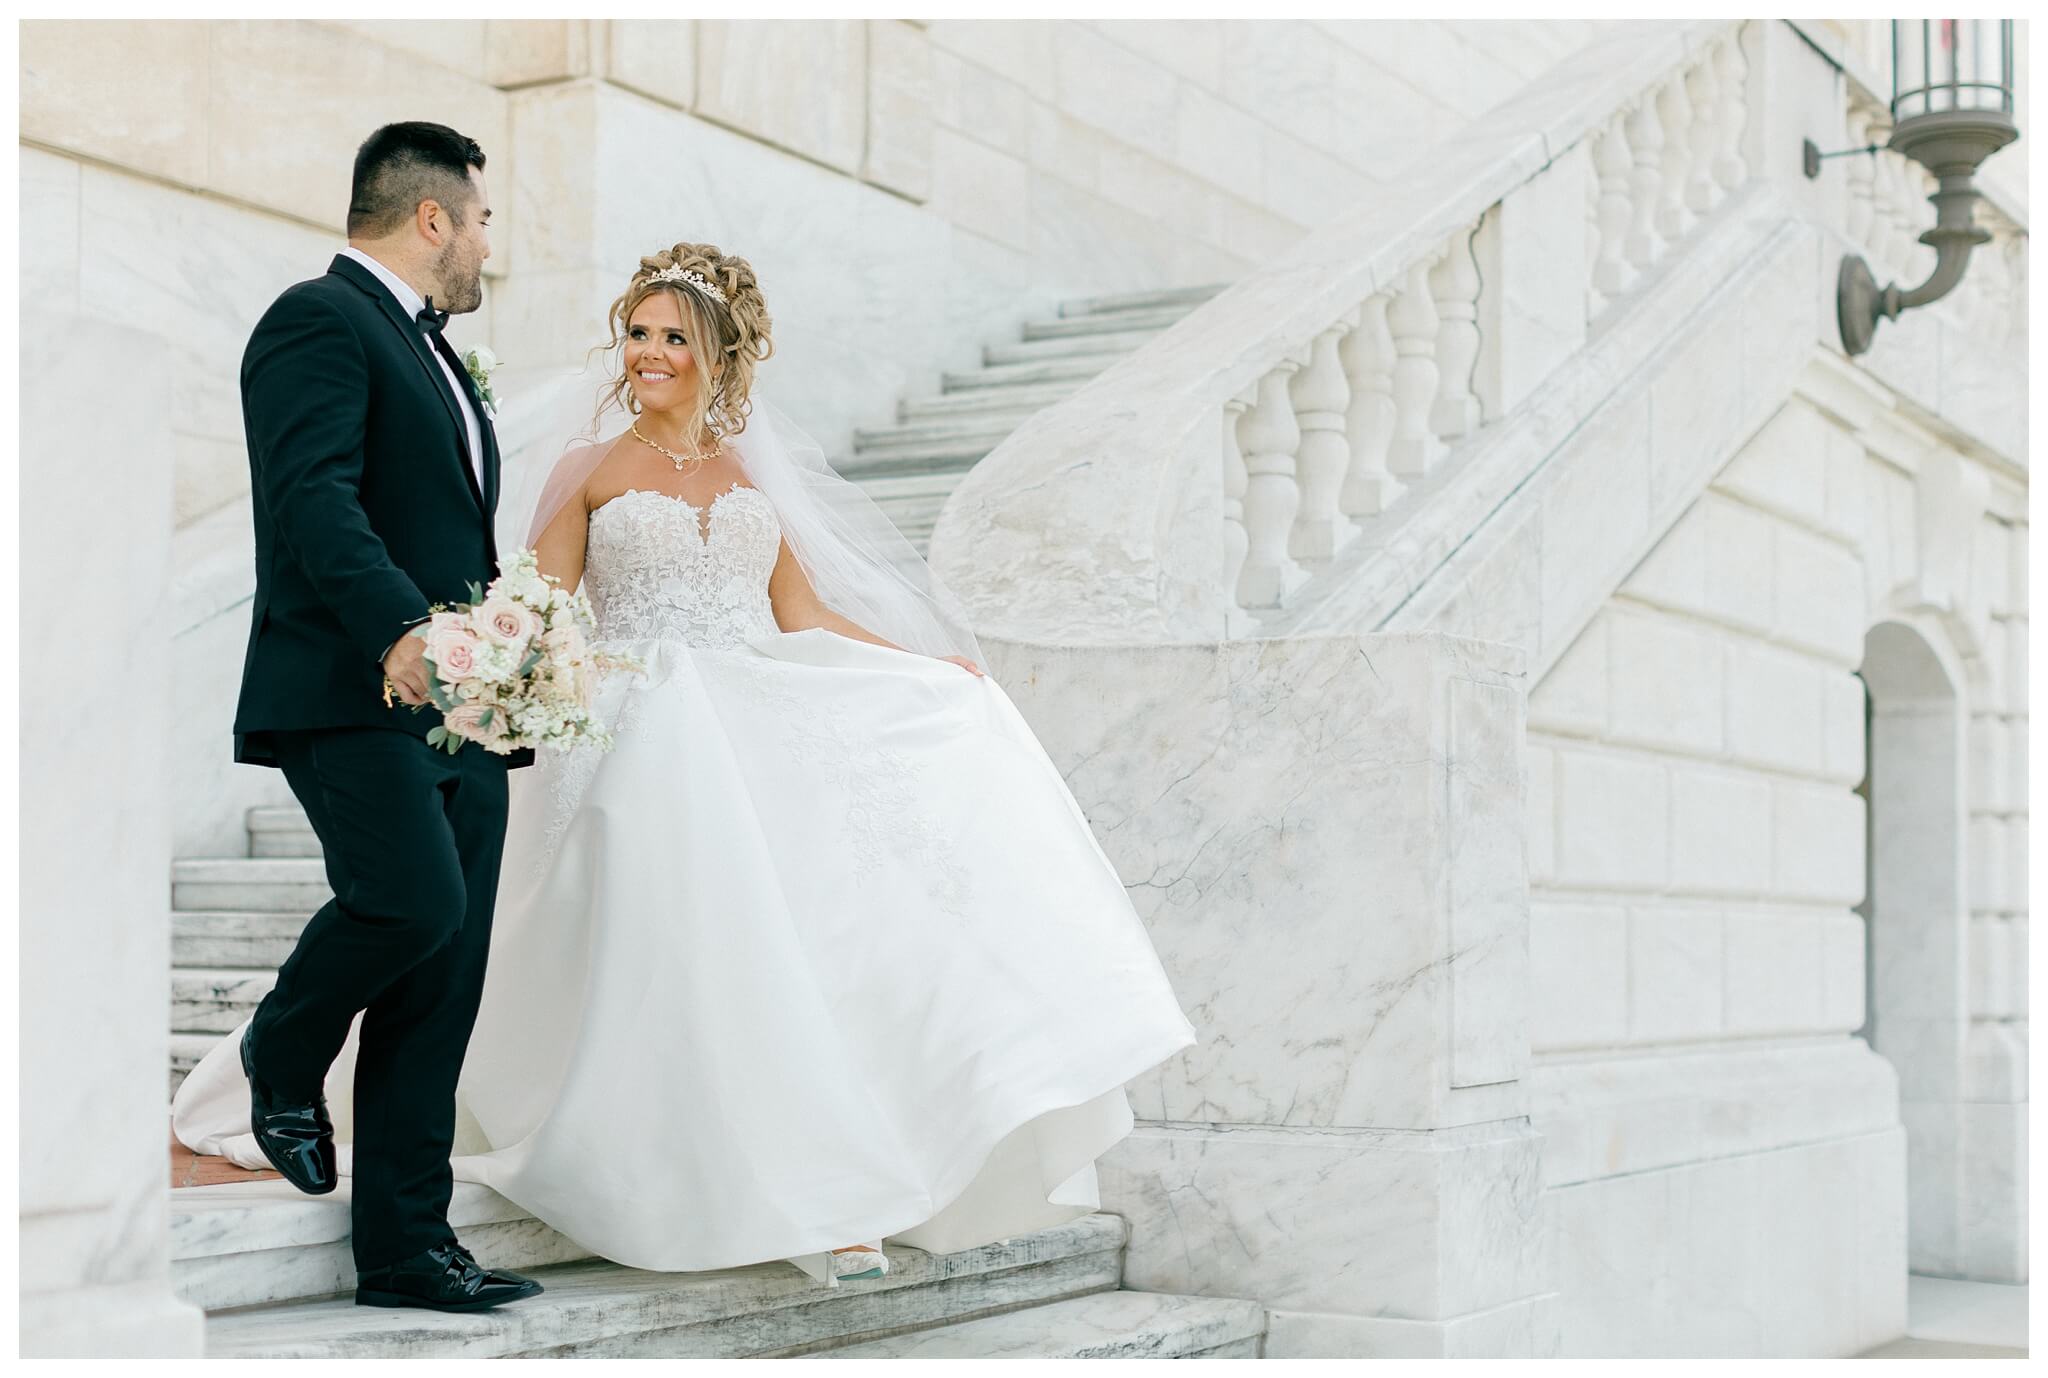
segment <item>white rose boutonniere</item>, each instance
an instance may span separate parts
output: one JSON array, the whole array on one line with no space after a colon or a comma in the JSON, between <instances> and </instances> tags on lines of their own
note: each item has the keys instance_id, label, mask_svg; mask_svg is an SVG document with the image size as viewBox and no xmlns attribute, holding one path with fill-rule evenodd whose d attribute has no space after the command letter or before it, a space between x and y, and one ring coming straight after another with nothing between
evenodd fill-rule
<instances>
[{"instance_id":1,"label":"white rose boutonniere","mask_svg":"<svg viewBox=\"0 0 2048 1378\"><path fill-rule=\"evenodd\" d=\"M478 346L467 350L463 356L463 362L466 370L476 387L479 396L489 414L495 418L498 411L498 402L491 385L491 376L500 362L493 352L486 347Z\"/></svg>"}]
</instances>

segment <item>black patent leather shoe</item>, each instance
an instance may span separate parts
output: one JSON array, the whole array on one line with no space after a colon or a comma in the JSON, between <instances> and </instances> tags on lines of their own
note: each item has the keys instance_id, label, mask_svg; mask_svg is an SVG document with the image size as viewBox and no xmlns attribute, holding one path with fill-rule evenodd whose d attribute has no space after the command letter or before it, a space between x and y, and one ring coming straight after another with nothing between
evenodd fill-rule
<instances>
[{"instance_id":1,"label":"black patent leather shoe","mask_svg":"<svg viewBox=\"0 0 2048 1378\"><path fill-rule=\"evenodd\" d=\"M323 1094L308 1102L287 1102L275 1097L254 1073L250 1039L252 1030L245 1030L240 1046L241 1061L250 1087L252 1132L263 1155L284 1178L303 1193L318 1195L334 1191L338 1178L332 1125Z\"/></svg>"},{"instance_id":2,"label":"black patent leather shoe","mask_svg":"<svg viewBox=\"0 0 2048 1378\"><path fill-rule=\"evenodd\" d=\"M452 1239L383 1268L359 1272L355 1304L392 1308L407 1307L459 1313L484 1310L542 1293L542 1284L515 1273L481 1267L467 1249Z\"/></svg>"}]
</instances>

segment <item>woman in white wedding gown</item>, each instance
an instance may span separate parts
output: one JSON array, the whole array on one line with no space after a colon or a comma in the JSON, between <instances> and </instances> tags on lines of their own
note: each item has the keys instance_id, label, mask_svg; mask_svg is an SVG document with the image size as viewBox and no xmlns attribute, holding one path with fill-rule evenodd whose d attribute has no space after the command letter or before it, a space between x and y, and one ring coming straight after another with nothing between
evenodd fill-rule
<instances>
[{"instance_id":1,"label":"woman in white wedding gown","mask_svg":"<svg viewBox=\"0 0 2048 1378\"><path fill-rule=\"evenodd\" d=\"M614 439L569 452L549 481L532 522L543 569L591 596L597 648L637 657L646 672L608 676L595 705L617 740L609 754L583 746L515 774L486 986L459 1087L455 1177L487 1184L594 1253L643 1270L704 1270L786 1258L824 1282L886 1270L881 1239L945 1253L1052 1226L1098 1207L1093 1161L1132 1128L1123 1083L1195 1042L1139 920L1062 780L894 530L771 412L748 414L753 365L768 354L768 319L750 266L707 245L680 244L645 259L611 315L632 426ZM235 1031L201 1061L173 1101L174 1132L189 1147L259 1168ZM326 1084L345 1171L354 1035Z\"/></svg>"}]
</instances>

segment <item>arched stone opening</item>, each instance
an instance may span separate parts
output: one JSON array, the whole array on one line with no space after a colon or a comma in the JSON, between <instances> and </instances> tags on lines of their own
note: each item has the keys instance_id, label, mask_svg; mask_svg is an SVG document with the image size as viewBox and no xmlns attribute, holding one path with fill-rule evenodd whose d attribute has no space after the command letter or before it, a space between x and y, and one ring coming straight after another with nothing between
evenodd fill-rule
<instances>
[{"instance_id":1,"label":"arched stone opening","mask_svg":"<svg viewBox=\"0 0 2048 1378\"><path fill-rule=\"evenodd\" d=\"M1866 1016L1860 1033L1898 1072L1901 1117L1907 1133L1908 1262L1913 1273L1956 1275L1962 1259L1962 1108L1966 1043L1969 1031L1968 974L1969 928L1965 862L1968 819L1965 778L1966 724L1960 678L1927 635L1907 622L1885 621L1868 631L1861 674L1866 687L1866 775L1858 790L1867 798L1867 886L1861 911L1866 923Z\"/></svg>"}]
</instances>

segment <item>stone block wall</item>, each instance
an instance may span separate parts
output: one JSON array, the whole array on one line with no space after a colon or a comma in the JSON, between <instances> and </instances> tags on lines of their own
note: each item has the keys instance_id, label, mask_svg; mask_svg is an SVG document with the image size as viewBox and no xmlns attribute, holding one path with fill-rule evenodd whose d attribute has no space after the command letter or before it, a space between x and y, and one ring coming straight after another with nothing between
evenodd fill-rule
<instances>
[{"instance_id":1,"label":"stone block wall","mask_svg":"<svg viewBox=\"0 0 2048 1378\"><path fill-rule=\"evenodd\" d=\"M1607 600L1531 693L1528 748L1534 1122L1547 1134L1545 1179L1562 1197L1566 1353L1817 1352L1872 1337L1873 1314L1853 1306L1788 1349L1667 1347L1624 1325L1615 1287L1571 1297L1572 1279L1606 1254L1655 1271L1656 1239L1615 1236L1623 1174L1657 1164L1693 1174L1658 1190L1726 1193L1718 1174L1807 1172L1827 1154L1792 1146L1832 1138L1840 1154L1824 1171L1864 1174L1878 1197L1796 1227L1836 1233L1889 1201L1913 1222L1912 1267L1952 1275L2024 1281L2026 839L2024 645L2027 627L2025 473L1991 452L1970 457L1892 413L1875 419L1810 378L1735 455ZM1949 664L1968 830L1947 931L1968 936L1959 967L1931 962L1923 981L1939 984L1944 968L1967 971L1967 1011L1950 1002L1966 1057L1892 1034L1871 1008L1866 936L1872 920L1867 809L1866 711L1867 633L1881 621L1912 624ZM1666 1135L1641 1116L1659 1106L1721 1102L1710 1083L1734 1075L1746 1083L1741 1132L1723 1146L1710 1133ZM1824 1062L1833 1112L1808 1124L1791 1107ZM1893 936L1880 940L1877 962L1917 964ZM1693 1213L1680 1223L1710 1245L1723 1227ZM1840 1284L1874 1296L1867 1264ZM1715 1165L1731 1154L1764 1154L1767 1166ZM1628 1089L1628 1069L1657 1069L1656 1081ZM1856 1034L1877 1038L1883 1063L1862 1053Z\"/></svg>"}]
</instances>

